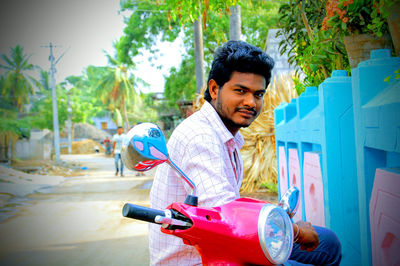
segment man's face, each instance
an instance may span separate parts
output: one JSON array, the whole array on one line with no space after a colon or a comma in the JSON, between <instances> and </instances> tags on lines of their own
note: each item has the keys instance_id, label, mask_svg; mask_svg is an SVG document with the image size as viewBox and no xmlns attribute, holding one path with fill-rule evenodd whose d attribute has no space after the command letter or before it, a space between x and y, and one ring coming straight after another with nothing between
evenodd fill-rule
<instances>
[{"instance_id":1,"label":"man's face","mask_svg":"<svg viewBox=\"0 0 400 266\"><path fill-rule=\"evenodd\" d=\"M117 132L120 136L124 131L124 129L122 128L118 128L117 131Z\"/></svg>"},{"instance_id":2,"label":"man's face","mask_svg":"<svg viewBox=\"0 0 400 266\"><path fill-rule=\"evenodd\" d=\"M228 130L234 135L240 128L249 126L258 116L262 108L263 100L263 96L265 93L265 88L266 82L264 77L260 75L252 73L243 73L234 71L229 81L225 83L221 89L218 89L218 86L214 80L209 80L209 87L211 98L212 98L211 103L219 114Z\"/></svg>"}]
</instances>

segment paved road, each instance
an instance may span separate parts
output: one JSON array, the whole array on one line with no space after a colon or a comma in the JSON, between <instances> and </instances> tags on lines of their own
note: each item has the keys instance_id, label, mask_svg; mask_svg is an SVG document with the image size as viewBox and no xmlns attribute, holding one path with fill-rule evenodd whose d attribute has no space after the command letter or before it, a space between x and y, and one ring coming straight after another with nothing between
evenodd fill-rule
<instances>
[{"instance_id":1,"label":"paved road","mask_svg":"<svg viewBox=\"0 0 400 266\"><path fill-rule=\"evenodd\" d=\"M82 171L82 176L68 178L60 185L29 195L29 200L23 205L18 207L18 212L14 217L0 223L0 265L148 265L148 235L147 223L129 219L122 217L121 210L124 203L128 202L148 206L149 202L149 186L153 177L154 170L139 177L127 170L124 178L114 176L113 159L97 154L95 155L64 155L60 158L65 161L78 162L89 169Z\"/></svg>"}]
</instances>

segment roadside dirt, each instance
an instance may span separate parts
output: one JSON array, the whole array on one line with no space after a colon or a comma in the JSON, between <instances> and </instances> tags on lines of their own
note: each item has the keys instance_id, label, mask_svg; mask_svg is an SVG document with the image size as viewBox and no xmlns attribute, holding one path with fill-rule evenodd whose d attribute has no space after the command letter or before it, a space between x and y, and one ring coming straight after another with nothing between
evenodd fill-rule
<instances>
[{"instance_id":1,"label":"roadside dirt","mask_svg":"<svg viewBox=\"0 0 400 266\"><path fill-rule=\"evenodd\" d=\"M89 154L87 155L62 155L61 158L64 163L56 165L48 162L20 162L19 167L27 172L36 174L59 175L65 176L65 180L60 185L42 188L37 192L29 195L25 198L13 197L5 207L0 208L0 212L12 210L11 216L0 221L0 265L149 265L148 236L148 223L122 217L121 211L124 204L128 202L149 207L149 193L155 169L145 173L145 176L136 176L136 172L125 170L125 177L114 176L114 159L101 154ZM277 195L263 191L251 193L242 193L242 197L252 197L273 202L277 202Z\"/></svg>"},{"instance_id":2,"label":"roadside dirt","mask_svg":"<svg viewBox=\"0 0 400 266\"><path fill-rule=\"evenodd\" d=\"M127 202L149 206L149 197L148 183L152 181L154 171L148 173L144 176L137 177L134 172L125 171L125 177L114 176L114 170L113 159L102 154L92 154L90 155L62 155L61 159L71 164L79 165L80 171L78 176L67 177L63 183L55 187L42 188L39 192L28 195L28 199L21 199L12 203L17 211L12 217L0 223L0 265L129 265L149 265L148 244L148 227L147 223L125 218L121 215L122 206Z\"/></svg>"},{"instance_id":3,"label":"roadside dirt","mask_svg":"<svg viewBox=\"0 0 400 266\"><path fill-rule=\"evenodd\" d=\"M81 171L79 162L71 162L63 161L57 165L54 161L38 160L22 160L20 161L14 161L11 166L14 169L30 174L34 174L56 176L62 176L66 177L77 176L81 174Z\"/></svg>"},{"instance_id":4,"label":"roadside dirt","mask_svg":"<svg viewBox=\"0 0 400 266\"><path fill-rule=\"evenodd\" d=\"M88 139L82 139L84 140L77 141L73 141L71 144L71 153L74 154L91 154L95 152L96 149L100 153L104 153L104 149L100 143L95 141L96 140ZM63 147L62 149L61 147L61 154L68 154L68 149L67 147Z\"/></svg>"}]
</instances>

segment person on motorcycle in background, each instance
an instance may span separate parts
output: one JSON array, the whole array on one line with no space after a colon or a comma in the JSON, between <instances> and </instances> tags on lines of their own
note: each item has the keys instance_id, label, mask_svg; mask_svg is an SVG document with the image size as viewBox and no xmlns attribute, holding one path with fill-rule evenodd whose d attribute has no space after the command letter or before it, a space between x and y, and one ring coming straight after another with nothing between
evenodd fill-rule
<instances>
[{"instance_id":1,"label":"person on motorcycle in background","mask_svg":"<svg viewBox=\"0 0 400 266\"><path fill-rule=\"evenodd\" d=\"M199 206L213 207L225 204L240 197L239 192L243 177L243 162L239 152L245 141L239 132L240 128L249 126L258 116L262 108L263 96L270 81L272 68L274 64L273 59L260 49L242 41L229 41L216 50L208 78L207 87L204 97L206 101L200 110L196 112L182 122L174 131L167 144L170 157L196 184ZM335 234L326 228L318 227L301 221L293 224L295 242L288 264L295 265L311 264L338 265L341 259L341 245ZM201 265L201 257L194 247L183 243L182 239L174 236L161 233L159 225L149 224L150 265ZM191 193L191 189L169 165L163 164L157 169L150 194L151 208L164 209L173 202L184 202L187 195Z\"/></svg>"}]
</instances>

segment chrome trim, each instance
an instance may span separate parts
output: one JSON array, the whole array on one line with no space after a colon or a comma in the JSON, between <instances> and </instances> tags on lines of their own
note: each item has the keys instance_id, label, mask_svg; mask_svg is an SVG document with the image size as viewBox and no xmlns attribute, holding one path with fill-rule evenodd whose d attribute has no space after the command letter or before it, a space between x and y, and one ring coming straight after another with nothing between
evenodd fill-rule
<instances>
[{"instance_id":1,"label":"chrome trim","mask_svg":"<svg viewBox=\"0 0 400 266\"><path fill-rule=\"evenodd\" d=\"M169 225L186 226L191 226L191 224L187 222L179 220L172 218L165 217L163 216L157 215L155 218L155 222L162 225L163 228L167 228Z\"/></svg>"},{"instance_id":2,"label":"chrome trim","mask_svg":"<svg viewBox=\"0 0 400 266\"><path fill-rule=\"evenodd\" d=\"M155 223L161 224L162 227L166 229L167 228L171 225L184 226L189 226L189 228L192 224L188 222L172 218L172 214L171 210L167 209L168 210L164 210L165 216L163 216L157 215L155 218Z\"/></svg>"},{"instance_id":3,"label":"chrome trim","mask_svg":"<svg viewBox=\"0 0 400 266\"><path fill-rule=\"evenodd\" d=\"M259 241L264 254L270 263L275 264L281 264L287 261L291 253L293 245L293 229L292 224L289 217L285 211L281 208L275 205L268 203L266 203L262 208L259 215L258 222L258 231ZM265 226L268 218L272 211L277 211L280 213L284 223L287 227L289 231L289 236L290 248L287 252L286 257L282 260L277 260L271 257L268 250L266 241L264 237L266 228Z\"/></svg>"}]
</instances>

